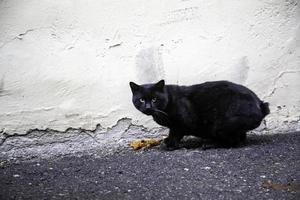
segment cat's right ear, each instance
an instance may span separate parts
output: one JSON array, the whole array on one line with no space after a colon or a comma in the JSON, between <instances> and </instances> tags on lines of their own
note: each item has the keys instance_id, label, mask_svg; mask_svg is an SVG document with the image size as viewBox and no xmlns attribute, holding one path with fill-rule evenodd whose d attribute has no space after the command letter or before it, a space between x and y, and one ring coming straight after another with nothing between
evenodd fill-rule
<instances>
[{"instance_id":1,"label":"cat's right ear","mask_svg":"<svg viewBox=\"0 0 300 200\"><path fill-rule=\"evenodd\" d=\"M140 86L133 82L130 82L129 84L132 91L132 93L134 93L140 89Z\"/></svg>"}]
</instances>

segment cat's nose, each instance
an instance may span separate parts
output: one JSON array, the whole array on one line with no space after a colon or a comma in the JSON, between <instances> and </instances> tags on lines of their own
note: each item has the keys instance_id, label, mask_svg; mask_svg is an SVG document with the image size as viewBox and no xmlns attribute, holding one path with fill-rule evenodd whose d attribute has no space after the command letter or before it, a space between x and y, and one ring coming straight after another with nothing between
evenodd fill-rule
<instances>
[{"instance_id":1,"label":"cat's nose","mask_svg":"<svg viewBox=\"0 0 300 200\"><path fill-rule=\"evenodd\" d=\"M151 104L149 103L147 103L145 107L147 109L151 109Z\"/></svg>"},{"instance_id":2,"label":"cat's nose","mask_svg":"<svg viewBox=\"0 0 300 200\"><path fill-rule=\"evenodd\" d=\"M151 104L150 103L146 103L145 108L145 113L148 115L150 115L152 112Z\"/></svg>"}]
</instances>

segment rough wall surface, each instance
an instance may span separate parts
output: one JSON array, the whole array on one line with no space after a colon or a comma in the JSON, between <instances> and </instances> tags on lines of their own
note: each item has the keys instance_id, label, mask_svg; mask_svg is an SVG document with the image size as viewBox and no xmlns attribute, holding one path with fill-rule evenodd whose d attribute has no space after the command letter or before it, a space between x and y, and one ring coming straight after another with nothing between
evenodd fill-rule
<instances>
[{"instance_id":1,"label":"rough wall surface","mask_svg":"<svg viewBox=\"0 0 300 200\"><path fill-rule=\"evenodd\" d=\"M299 0L254 0L248 1L232 0L228 1L212 0L177 0L171 1L149 0L79 0L75 1L19 0L0 0L0 133L2 138L15 134L24 134L31 129L51 129L63 131L70 127L94 130L98 123L103 128L111 127L124 118L126 122L144 126L150 128L157 127L150 118L144 116L134 109L131 102L131 93L128 82L133 81L140 83L152 82L164 78L167 83L192 84L221 79L225 79L246 85L258 94L264 100L270 102L272 114L267 117L268 129L279 131L300 128L300 15Z\"/></svg>"}]
</instances>

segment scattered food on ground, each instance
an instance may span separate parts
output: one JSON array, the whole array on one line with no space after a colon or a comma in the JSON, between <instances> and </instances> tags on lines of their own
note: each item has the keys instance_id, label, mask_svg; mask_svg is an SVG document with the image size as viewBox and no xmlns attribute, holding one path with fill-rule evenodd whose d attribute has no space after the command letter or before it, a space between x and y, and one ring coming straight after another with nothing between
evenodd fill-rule
<instances>
[{"instance_id":1,"label":"scattered food on ground","mask_svg":"<svg viewBox=\"0 0 300 200\"><path fill-rule=\"evenodd\" d=\"M160 144L162 141L162 139L140 139L142 140L137 140L133 141L128 145L135 150L146 149L151 148L151 147L160 145Z\"/></svg>"}]
</instances>

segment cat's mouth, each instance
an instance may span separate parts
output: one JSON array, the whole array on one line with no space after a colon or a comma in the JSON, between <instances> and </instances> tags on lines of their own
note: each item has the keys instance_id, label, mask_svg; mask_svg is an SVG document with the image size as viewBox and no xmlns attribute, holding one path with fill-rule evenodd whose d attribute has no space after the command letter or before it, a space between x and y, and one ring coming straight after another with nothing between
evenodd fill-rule
<instances>
[{"instance_id":1,"label":"cat's mouth","mask_svg":"<svg viewBox=\"0 0 300 200\"><path fill-rule=\"evenodd\" d=\"M154 112L154 110L149 110L151 109L143 111L144 114L148 115L152 115Z\"/></svg>"},{"instance_id":2,"label":"cat's mouth","mask_svg":"<svg viewBox=\"0 0 300 200\"><path fill-rule=\"evenodd\" d=\"M165 117L168 117L168 114L166 112L156 109L152 110L154 109L148 109L150 110L145 110L143 113L147 115L152 115L157 114L161 115Z\"/></svg>"}]
</instances>

